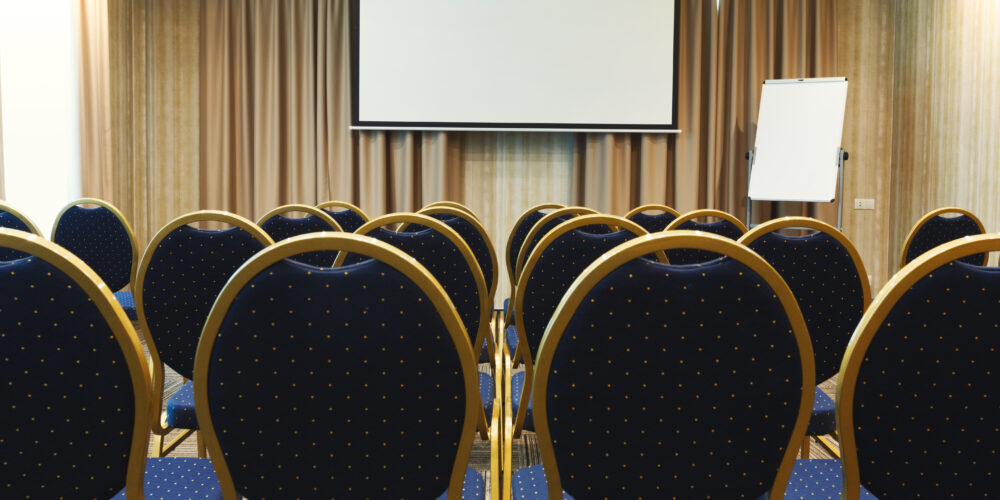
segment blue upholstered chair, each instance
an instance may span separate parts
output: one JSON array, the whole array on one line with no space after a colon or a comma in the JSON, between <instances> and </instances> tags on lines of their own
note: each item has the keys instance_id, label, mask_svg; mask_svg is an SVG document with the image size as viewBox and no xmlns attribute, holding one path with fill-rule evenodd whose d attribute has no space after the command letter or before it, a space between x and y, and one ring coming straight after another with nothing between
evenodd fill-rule
<instances>
[{"instance_id":1,"label":"blue upholstered chair","mask_svg":"<svg viewBox=\"0 0 1000 500\"><path fill-rule=\"evenodd\" d=\"M728 213L719 210L709 209L701 209L688 212L678 217L667 226L665 230L693 230L706 232L718 235L737 241L747 230L746 226L740 221ZM689 249L678 249L665 253L672 264L686 264L701 263L719 257L715 253ZM716 218L715 222L700 222L698 218Z\"/></svg>"},{"instance_id":2,"label":"blue upholstered chair","mask_svg":"<svg viewBox=\"0 0 1000 500\"><path fill-rule=\"evenodd\" d=\"M470 215L478 221L482 222L479 217L472 209L465 205L457 202L446 200L441 200L439 201L433 202L426 205L418 213L422 212L425 209L440 207L451 208L465 212Z\"/></svg>"},{"instance_id":3,"label":"blue upholstered chair","mask_svg":"<svg viewBox=\"0 0 1000 500\"><path fill-rule=\"evenodd\" d=\"M131 320L137 319L133 293L122 289L133 283L139 256L139 250L131 227L121 212L114 206L102 200L86 198L74 201L65 206L56 218L53 226L51 241L65 248L77 256L97 272L111 290ZM82 205L97 205L91 209Z\"/></svg>"},{"instance_id":4,"label":"blue upholstered chair","mask_svg":"<svg viewBox=\"0 0 1000 500\"><path fill-rule=\"evenodd\" d=\"M428 216L409 213L396 213L373 219L360 228L354 233L382 241L401 250L415 259L428 270L441 285L458 312L466 331L469 348L483 345L490 333L489 320L491 309L485 281L475 258L468 245L456 231L443 222ZM479 429L484 439L488 438L488 422L485 416L492 414L492 406L497 392L495 378L488 373L479 373L479 385L481 390L483 411L479 420ZM335 263L335 267L355 264L366 259L365 255L340 252ZM396 224L424 226L421 231L397 231L387 228Z\"/></svg>"},{"instance_id":5,"label":"blue upholstered chair","mask_svg":"<svg viewBox=\"0 0 1000 500\"><path fill-rule=\"evenodd\" d=\"M1000 308L1000 270L964 262L965 257L1000 250L1000 235L978 235L943 244L919 256L897 273L879 294L864 315L850 343L838 377L838 417L845 472L843 481L846 499L858 498L859 485L881 498L987 498L1000 491L1000 477L996 474L1000 444L997 417L1000 412L1000 384L996 370L1000 363Z\"/></svg>"},{"instance_id":6,"label":"blue upholstered chair","mask_svg":"<svg viewBox=\"0 0 1000 500\"><path fill-rule=\"evenodd\" d=\"M515 268L517 262L518 254L525 239L532 228L535 224L552 210L563 208L564 205L553 203L545 203L530 208L519 216L512 228L508 236L505 248L505 262L508 273L508 282L512 288L516 281ZM509 299L505 299L504 312L506 316L507 313Z\"/></svg>"},{"instance_id":7,"label":"blue upholstered chair","mask_svg":"<svg viewBox=\"0 0 1000 500\"><path fill-rule=\"evenodd\" d=\"M530 401L530 391L523 391L524 387L531 387L533 372L533 363L546 328L556 308L574 281L588 266L614 248L630 240L648 233L640 226L623 218L605 215L582 215L563 222L547 233L533 250L525 263L513 301L514 321L519 338L514 359L523 358L525 369L511 377L513 410L516 415L513 428L513 437L519 437L522 429L534 430ZM665 262L664 253L659 253L659 257ZM602 232L590 232L598 228Z\"/></svg>"},{"instance_id":8,"label":"blue upholstered chair","mask_svg":"<svg viewBox=\"0 0 1000 500\"><path fill-rule=\"evenodd\" d=\"M165 456L198 428L194 407L192 378L195 353L204 323L222 287L236 270L254 255L273 243L270 237L250 221L234 214L218 211L199 211L182 216L165 225L151 240L141 260L137 274L135 294L139 320L152 361L153 421L153 457ZM163 409L164 379L164 363L186 380L171 396ZM201 229L194 225L206 222L230 227L223 229ZM187 430L168 443L164 443L165 438L174 428Z\"/></svg>"},{"instance_id":9,"label":"blue upholstered chair","mask_svg":"<svg viewBox=\"0 0 1000 500\"><path fill-rule=\"evenodd\" d=\"M577 498L757 498L767 493L780 499L804 436L813 397L814 377L813 356L804 320L786 283L763 259L734 241L715 235L686 231L669 231L639 237L617 246L592 265L575 281L554 314L540 345L533 384L535 422L543 465L524 468L513 474L513 498L558 498L565 493ZM652 253L682 248L710 251L727 257L698 265L670 265L643 258Z\"/></svg>"},{"instance_id":10,"label":"blue upholstered chair","mask_svg":"<svg viewBox=\"0 0 1000 500\"><path fill-rule=\"evenodd\" d=\"M946 207L931 211L923 216L911 229L903 246L900 261L900 268L924 253L939 245L966 236L971 236L986 233L985 229L980 219L967 210L955 207ZM988 254L976 254L964 257L963 261L971 264L986 265Z\"/></svg>"},{"instance_id":11,"label":"blue upholstered chair","mask_svg":"<svg viewBox=\"0 0 1000 500\"><path fill-rule=\"evenodd\" d=\"M0 374L5 382L0 387L4 425L0 426L0 498L112 498L143 498L143 491L151 497L185 499L222 498L209 460L192 458L178 459L147 458L150 393L149 369L137 333L99 275L83 261L60 246L20 231L0 228L0 248L25 253L25 258L0 263Z\"/></svg>"},{"instance_id":12,"label":"blue upholstered chair","mask_svg":"<svg viewBox=\"0 0 1000 500\"><path fill-rule=\"evenodd\" d=\"M847 345L872 297L866 271L858 250L845 235L830 225L812 218L798 217L786 217L761 224L745 234L739 241L762 257L775 268L790 287L805 318L815 357L816 381L820 383L836 375L840 368ZM807 436L836 435L835 401L817 387ZM804 229L810 232L803 235L787 235L780 232L788 229ZM821 442L832 453L838 453L836 448L822 438ZM807 459L809 446L803 446L803 457Z\"/></svg>"},{"instance_id":13,"label":"blue upholstered chair","mask_svg":"<svg viewBox=\"0 0 1000 500\"><path fill-rule=\"evenodd\" d=\"M257 255L235 274L220 295L205 326L195 363L195 395L198 417L226 499L265 498L483 498L483 478L467 466L480 410L475 361L462 321L444 290L427 269L401 250L373 238L347 233L318 233L283 240ZM307 251L338 251L365 256L358 263L323 270L288 258Z\"/></svg>"},{"instance_id":14,"label":"blue upholstered chair","mask_svg":"<svg viewBox=\"0 0 1000 500\"><path fill-rule=\"evenodd\" d=\"M257 225L267 233L274 242L281 241L290 237L321 231L342 231L341 227L333 217L325 211L311 206L298 204L290 204L278 207L260 217L257 221ZM330 267L336 257L335 253L326 252L297 255L295 258L301 262L320 267ZM305 213L305 217L288 217L282 214L297 212Z\"/></svg>"},{"instance_id":15,"label":"blue upholstered chair","mask_svg":"<svg viewBox=\"0 0 1000 500\"><path fill-rule=\"evenodd\" d=\"M417 214L426 215L439 220L455 230L468 245L484 277L484 281L487 285L488 305L493 305L497 288L499 272L497 256L492 241L479 220L470 212L449 206L443 202L439 205L432 204L420 210ZM487 341L480 353L479 362L489 362L493 359L494 351L494 345L492 341L492 335L487 335Z\"/></svg>"},{"instance_id":16,"label":"blue upholstered chair","mask_svg":"<svg viewBox=\"0 0 1000 500\"><path fill-rule=\"evenodd\" d=\"M360 208L352 204L341 201L328 201L317 205L317 208L322 210L332 217L339 225L344 232L354 232L364 224L370 220L368 215Z\"/></svg>"},{"instance_id":17,"label":"blue upholstered chair","mask_svg":"<svg viewBox=\"0 0 1000 500\"><path fill-rule=\"evenodd\" d=\"M638 224L650 233L658 232L663 230L680 215L676 210L668 206L660 204L647 204L635 208L627 213L624 217ZM649 212L659 212L657 213L647 213Z\"/></svg>"},{"instance_id":18,"label":"blue upholstered chair","mask_svg":"<svg viewBox=\"0 0 1000 500\"><path fill-rule=\"evenodd\" d=\"M0 228L8 228L31 233L38 236L42 236L36 225L26 216L10 205L0 201ZM25 257L27 254L7 249L0 249L0 261L13 260Z\"/></svg>"}]
</instances>

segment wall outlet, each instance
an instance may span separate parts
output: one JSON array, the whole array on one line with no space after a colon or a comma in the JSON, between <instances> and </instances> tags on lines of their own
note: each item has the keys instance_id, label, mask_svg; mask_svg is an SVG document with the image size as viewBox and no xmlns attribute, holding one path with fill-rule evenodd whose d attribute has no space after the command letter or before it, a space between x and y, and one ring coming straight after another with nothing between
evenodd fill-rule
<instances>
[{"instance_id":1,"label":"wall outlet","mask_svg":"<svg viewBox=\"0 0 1000 500\"><path fill-rule=\"evenodd\" d=\"M874 199L870 199L854 198L854 209L859 210L874 210Z\"/></svg>"}]
</instances>

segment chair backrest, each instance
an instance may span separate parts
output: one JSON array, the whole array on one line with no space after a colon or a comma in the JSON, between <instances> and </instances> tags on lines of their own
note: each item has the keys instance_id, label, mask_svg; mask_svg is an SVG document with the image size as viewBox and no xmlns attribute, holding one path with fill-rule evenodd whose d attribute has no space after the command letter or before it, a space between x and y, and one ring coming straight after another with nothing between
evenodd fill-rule
<instances>
[{"instance_id":1,"label":"chair backrest","mask_svg":"<svg viewBox=\"0 0 1000 500\"><path fill-rule=\"evenodd\" d=\"M145 335L154 366L154 384L163 383L161 361L188 380L193 377L195 352L204 323L222 288L235 271L254 255L274 243L263 230L247 219L231 213L219 211L198 211L175 219L162 228L152 239L142 257L136 279L135 298L139 322ZM223 223L232 226L225 229L201 229L192 225L204 221Z\"/></svg>"},{"instance_id":2,"label":"chair backrest","mask_svg":"<svg viewBox=\"0 0 1000 500\"><path fill-rule=\"evenodd\" d=\"M739 241L762 257L777 270L792 291L806 322L814 351L817 382L825 381L838 372L849 341L871 299L871 291L865 267L857 249L845 235L832 226L812 218L798 217L787 217L766 222L747 232ZM778 232L790 228L800 228L812 231L804 235L788 235Z\"/></svg>"},{"instance_id":3,"label":"chair backrest","mask_svg":"<svg viewBox=\"0 0 1000 500\"><path fill-rule=\"evenodd\" d=\"M844 462L844 491L849 499L859 498L859 483L878 498L988 498L1000 490L1000 478L996 473L996 456L1000 447L997 416L1000 412L1000 381L995 373L1000 362L1000 336L996 335L1000 317L1000 269L965 263L962 258L980 253L1000 250L1000 234L973 236L941 245L923 254L899 271L879 294L864 315L849 346L838 379L837 417Z\"/></svg>"},{"instance_id":4,"label":"chair backrest","mask_svg":"<svg viewBox=\"0 0 1000 500\"><path fill-rule=\"evenodd\" d=\"M360 208L352 204L341 201L328 201L317 205L317 208L322 210L331 216L339 225L344 232L354 232L364 224L370 220L369 216Z\"/></svg>"},{"instance_id":5,"label":"chair backrest","mask_svg":"<svg viewBox=\"0 0 1000 500\"><path fill-rule=\"evenodd\" d=\"M316 232L327 231L342 231L341 227L333 217L325 211L311 206L298 204L290 204L275 208L258 219L256 224L263 230L276 242L295 236ZM310 253L295 256L295 259L301 262L320 267L330 267L337 254L326 252ZM304 217L288 217L281 215L290 212L300 212L308 214Z\"/></svg>"},{"instance_id":6,"label":"chair backrest","mask_svg":"<svg viewBox=\"0 0 1000 500\"><path fill-rule=\"evenodd\" d=\"M119 290L133 282L137 263L139 250L131 227L121 212L114 206L102 200L86 198L74 201L65 206L56 218L53 226L51 240L74 254L95 270L113 292ZM92 208L83 207L87 204L98 205Z\"/></svg>"},{"instance_id":7,"label":"chair backrest","mask_svg":"<svg viewBox=\"0 0 1000 500\"><path fill-rule=\"evenodd\" d=\"M509 283L513 286L516 279L514 272L519 252L524 241L532 227L542 218L546 215L545 210L558 209L565 206L557 203L545 203L530 208L519 216L512 228L508 236L505 251L505 259L508 272Z\"/></svg>"},{"instance_id":8,"label":"chair backrest","mask_svg":"<svg viewBox=\"0 0 1000 500\"><path fill-rule=\"evenodd\" d=\"M590 266L574 283L548 326L539 351L533 388L534 419L551 498L559 498L560 487L575 497L613 497L756 498L769 491L773 498L781 498L806 429L813 398L813 358L805 324L787 285L763 259L736 242L714 235L683 230L646 235L621 244ZM698 248L728 257L697 266L664 264L641 257L670 248Z\"/></svg>"},{"instance_id":9,"label":"chair backrest","mask_svg":"<svg viewBox=\"0 0 1000 500\"><path fill-rule=\"evenodd\" d=\"M468 245L456 231L442 222L429 216L410 213L396 213L373 219L360 228L355 234L363 235L385 242L413 257L436 278L449 297L463 322L471 345L482 346L489 329L489 316L491 309L485 280ZM343 252L337 256L335 267L354 264L367 258L362 254L348 254ZM395 231L385 227L395 224L419 225L427 228L420 231Z\"/></svg>"},{"instance_id":10,"label":"chair backrest","mask_svg":"<svg viewBox=\"0 0 1000 500\"><path fill-rule=\"evenodd\" d=\"M903 246L900 259L901 268L922 254L939 245L966 236L982 234L986 232L983 224L978 217L966 210L955 207L944 207L932 211L924 215L911 229ZM988 254L975 254L964 257L963 261L971 264L986 265Z\"/></svg>"},{"instance_id":11,"label":"chair backrest","mask_svg":"<svg viewBox=\"0 0 1000 500\"><path fill-rule=\"evenodd\" d=\"M595 210L585 207L576 206L572 207L566 207L557 209L541 218L529 231L518 253L514 269L514 275L515 279L512 283L515 289L520 279L526 261L543 237L560 224L577 216L592 214L599 214Z\"/></svg>"},{"instance_id":12,"label":"chair backrest","mask_svg":"<svg viewBox=\"0 0 1000 500\"><path fill-rule=\"evenodd\" d=\"M488 290L489 304L493 304L498 282L498 260L493 242L480 222L474 215L452 207L435 205L426 207L420 210L418 214L430 216L443 222L457 232L469 246L483 274Z\"/></svg>"},{"instance_id":13,"label":"chair backrest","mask_svg":"<svg viewBox=\"0 0 1000 500\"><path fill-rule=\"evenodd\" d=\"M0 496L7 498L111 498L126 484L129 498L142 498L144 465L147 448L149 373L138 337L121 307L95 271L64 248L23 232L0 228L0 248L17 250L29 256L18 260L0 262L0 337L0 375L5 381L0 387L0 400L4 401L3 425L0 429Z\"/></svg>"},{"instance_id":14,"label":"chair backrest","mask_svg":"<svg viewBox=\"0 0 1000 500\"><path fill-rule=\"evenodd\" d=\"M457 202L446 200L442 200L427 204L424 208L425 209L437 207L443 207L456 209L465 212L470 215L478 221L481 220L478 215L467 206Z\"/></svg>"},{"instance_id":15,"label":"chair backrest","mask_svg":"<svg viewBox=\"0 0 1000 500\"><path fill-rule=\"evenodd\" d=\"M0 228L8 228L31 233L39 236L43 236L35 224L26 216L10 205L0 201ZM22 252L6 249L0 249L0 261L13 260L28 256Z\"/></svg>"},{"instance_id":16,"label":"chair backrest","mask_svg":"<svg viewBox=\"0 0 1000 500\"><path fill-rule=\"evenodd\" d=\"M660 204L646 204L635 208L627 213L624 217L638 224L650 233L662 231L674 220L680 216L679 212L668 206ZM660 212L658 213L646 213L648 212Z\"/></svg>"},{"instance_id":17,"label":"chair backrest","mask_svg":"<svg viewBox=\"0 0 1000 500\"><path fill-rule=\"evenodd\" d=\"M434 277L413 258L383 242L351 233L309 234L280 242L258 254L235 274L220 295L207 322L198 350L194 380L195 410L226 499L249 497L400 498L435 497L448 488L450 498L458 498L471 449L479 399L475 361L458 314ZM335 269L319 269L290 260L291 256L308 251L338 251L366 256L361 262Z\"/></svg>"},{"instance_id":18,"label":"chair backrest","mask_svg":"<svg viewBox=\"0 0 1000 500\"><path fill-rule=\"evenodd\" d=\"M722 236L735 241L748 231L746 226L732 215L719 210L709 209L699 209L684 214L678 217L667 226L665 230L693 230L706 232ZM705 262L719 257L716 253L687 249L677 249L665 253L672 264L691 264ZM710 217L719 219L713 222L702 222L695 219Z\"/></svg>"}]
</instances>

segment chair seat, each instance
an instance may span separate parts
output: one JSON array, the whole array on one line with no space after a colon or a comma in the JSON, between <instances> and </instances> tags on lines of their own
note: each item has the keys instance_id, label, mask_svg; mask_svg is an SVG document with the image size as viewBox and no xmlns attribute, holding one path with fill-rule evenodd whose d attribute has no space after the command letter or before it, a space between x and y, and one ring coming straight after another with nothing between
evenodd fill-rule
<instances>
[{"instance_id":1,"label":"chair seat","mask_svg":"<svg viewBox=\"0 0 1000 500\"><path fill-rule=\"evenodd\" d=\"M547 482L543 465L535 465L520 469L514 473L511 479L511 493L512 499L535 500L544 500L548 498L547 493ZM565 500L571 500L574 498L563 490L562 497Z\"/></svg>"},{"instance_id":2,"label":"chair seat","mask_svg":"<svg viewBox=\"0 0 1000 500\"><path fill-rule=\"evenodd\" d=\"M493 362L489 355L489 351L487 346L488 340L484 339L481 350L479 359L478 363L488 363Z\"/></svg>"},{"instance_id":3,"label":"chair seat","mask_svg":"<svg viewBox=\"0 0 1000 500\"><path fill-rule=\"evenodd\" d=\"M503 304L503 312L505 317L507 316L509 305L511 299L509 298L505 298Z\"/></svg>"},{"instance_id":4,"label":"chair seat","mask_svg":"<svg viewBox=\"0 0 1000 500\"><path fill-rule=\"evenodd\" d=\"M135 321L138 319L137 314L136 307L132 293L129 291L118 291L113 294L116 299L124 310L129 319Z\"/></svg>"},{"instance_id":5,"label":"chair seat","mask_svg":"<svg viewBox=\"0 0 1000 500\"><path fill-rule=\"evenodd\" d=\"M222 499L222 493L210 459L192 458L148 458L146 462L144 491L146 499L214 499ZM113 499L126 499L124 488Z\"/></svg>"},{"instance_id":6,"label":"chair seat","mask_svg":"<svg viewBox=\"0 0 1000 500\"><path fill-rule=\"evenodd\" d=\"M166 421L169 426L179 429L198 429L193 392L193 381L186 381L168 400L166 406Z\"/></svg>"},{"instance_id":7,"label":"chair seat","mask_svg":"<svg viewBox=\"0 0 1000 500\"><path fill-rule=\"evenodd\" d=\"M492 414L493 403L495 398L495 383L494 379L489 373L479 372L479 388L482 401L485 411L488 420Z\"/></svg>"},{"instance_id":8,"label":"chair seat","mask_svg":"<svg viewBox=\"0 0 1000 500\"><path fill-rule=\"evenodd\" d=\"M831 499L840 498L842 488L841 469L841 461L834 459L806 459L796 461L785 492L785 498L790 500L797 499L814 499L818 498ZM875 499L876 497L861 486L860 499Z\"/></svg>"},{"instance_id":9,"label":"chair seat","mask_svg":"<svg viewBox=\"0 0 1000 500\"><path fill-rule=\"evenodd\" d=\"M506 328L504 332L506 341L510 352L512 356L515 352L517 347L519 338L517 332L516 326L512 325Z\"/></svg>"},{"instance_id":10,"label":"chair seat","mask_svg":"<svg viewBox=\"0 0 1000 500\"><path fill-rule=\"evenodd\" d=\"M461 498L470 500L474 499L479 500L485 498L485 482L481 475L475 470L470 467L467 467L463 483ZM448 489L438 498L438 500L446 499L448 495Z\"/></svg>"},{"instance_id":11,"label":"chair seat","mask_svg":"<svg viewBox=\"0 0 1000 500\"><path fill-rule=\"evenodd\" d=\"M520 399L524 386L525 373L522 371L512 375L511 380L511 391L512 411L515 416L519 410ZM533 421L533 398L529 398L528 407L526 411L526 415L523 426L523 430L534 430Z\"/></svg>"},{"instance_id":12,"label":"chair seat","mask_svg":"<svg viewBox=\"0 0 1000 500\"><path fill-rule=\"evenodd\" d=\"M818 436L831 434L836 431L835 401L818 387L816 387L812 412L806 433L807 436Z\"/></svg>"}]
</instances>

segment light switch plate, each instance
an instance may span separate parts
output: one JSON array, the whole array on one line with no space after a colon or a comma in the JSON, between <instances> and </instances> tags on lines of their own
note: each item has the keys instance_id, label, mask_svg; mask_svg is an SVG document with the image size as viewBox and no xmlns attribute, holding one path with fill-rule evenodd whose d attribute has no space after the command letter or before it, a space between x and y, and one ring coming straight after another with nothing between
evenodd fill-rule
<instances>
[{"instance_id":1,"label":"light switch plate","mask_svg":"<svg viewBox=\"0 0 1000 500\"><path fill-rule=\"evenodd\" d=\"M870 199L854 198L854 209L859 210L874 210L874 205L875 199Z\"/></svg>"}]
</instances>

